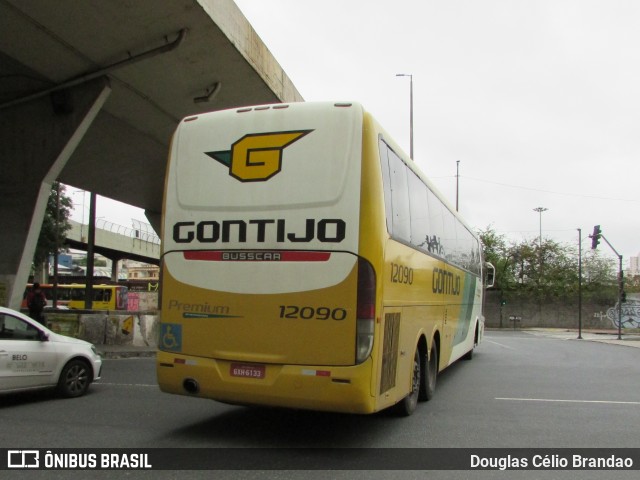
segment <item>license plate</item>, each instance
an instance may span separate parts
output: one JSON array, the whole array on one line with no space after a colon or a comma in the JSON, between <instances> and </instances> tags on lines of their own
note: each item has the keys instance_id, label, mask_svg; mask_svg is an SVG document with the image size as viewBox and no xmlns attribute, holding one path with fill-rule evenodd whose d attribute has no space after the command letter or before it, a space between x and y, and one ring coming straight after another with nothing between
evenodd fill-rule
<instances>
[{"instance_id":1,"label":"license plate","mask_svg":"<svg viewBox=\"0 0 640 480\"><path fill-rule=\"evenodd\" d=\"M261 379L265 378L266 369L265 365L249 364L232 363L230 367L230 375L234 377L243 377L248 378Z\"/></svg>"}]
</instances>

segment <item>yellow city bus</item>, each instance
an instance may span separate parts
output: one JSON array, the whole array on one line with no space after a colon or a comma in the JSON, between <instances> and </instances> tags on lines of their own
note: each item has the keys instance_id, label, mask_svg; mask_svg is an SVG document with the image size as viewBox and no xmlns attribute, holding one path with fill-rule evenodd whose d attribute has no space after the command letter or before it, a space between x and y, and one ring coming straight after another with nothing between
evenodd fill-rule
<instances>
[{"instance_id":1,"label":"yellow city bus","mask_svg":"<svg viewBox=\"0 0 640 480\"><path fill-rule=\"evenodd\" d=\"M462 357L470 358L483 335L483 267L479 240L375 120L357 103L303 103L256 106L209 113L183 119L174 134L168 163L163 216L161 318L156 376L164 392L212 399L233 404L249 404L368 414L394 406L403 414L411 414L419 401L433 397L438 372Z\"/></svg>"},{"instance_id":2,"label":"yellow city bus","mask_svg":"<svg viewBox=\"0 0 640 480\"><path fill-rule=\"evenodd\" d=\"M92 286L93 294L92 310L127 310L128 306L128 287L121 285L111 285L101 284ZM57 302L58 306L73 309L85 309L86 284L59 284L57 287ZM53 305L53 284L41 284L40 287L46 298L48 308ZM26 309L27 305L26 297L32 288L32 284L28 284L24 293L21 308Z\"/></svg>"}]
</instances>

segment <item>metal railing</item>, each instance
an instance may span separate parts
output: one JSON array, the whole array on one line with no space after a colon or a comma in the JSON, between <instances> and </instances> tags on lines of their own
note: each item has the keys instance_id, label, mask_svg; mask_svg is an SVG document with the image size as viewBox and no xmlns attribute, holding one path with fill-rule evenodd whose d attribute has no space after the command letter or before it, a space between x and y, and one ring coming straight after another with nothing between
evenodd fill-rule
<instances>
[{"instance_id":1,"label":"metal railing","mask_svg":"<svg viewBox=\"0 0 640 480\"><path fill-rule=\"evenodd\" d=\"M97 228L134 239L153 244L154 245L160 245L160 238L155 233L150 225L140 221L132 219L132 227L128 227L111 222L101 218L97 218L96 221L96 228Z\"/></svg>"}]
</instances>

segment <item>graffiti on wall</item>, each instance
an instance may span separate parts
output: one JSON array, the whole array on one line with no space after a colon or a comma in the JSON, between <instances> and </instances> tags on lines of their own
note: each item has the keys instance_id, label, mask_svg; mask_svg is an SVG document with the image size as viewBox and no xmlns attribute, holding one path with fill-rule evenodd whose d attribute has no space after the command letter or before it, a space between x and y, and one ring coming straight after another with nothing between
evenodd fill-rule
<instances>
[{"instance_id":1,"label":"graffiti on wall","mask_svg":"<svg viewBox=\"0 0 640 480\"><path fill-rule=\"evenodd\" d=\"M621 314L622 319L621 328L640 328L640 299L635 298L633 299L627 299L627 301L622 303ZM607 310L607 317L612 323L616 329L619 327L619 311L617 302L615 306Z\"/></svg>"}]
</instances>

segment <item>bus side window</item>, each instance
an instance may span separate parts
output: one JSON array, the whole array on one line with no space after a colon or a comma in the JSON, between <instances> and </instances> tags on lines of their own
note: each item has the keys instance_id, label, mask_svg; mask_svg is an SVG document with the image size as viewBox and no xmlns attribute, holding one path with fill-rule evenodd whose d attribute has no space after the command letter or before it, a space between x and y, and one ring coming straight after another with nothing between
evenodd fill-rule
<instances>
[{"instance_id":1,"label":"bus side window","mask_svg":"<svg viewBox=\"0 0 640 480\"><path fill-rule=\"evenodd\" d=\"M390 235L393 235L392 208L391 192L390 177L388 157L388 148L385 142L380 139L379 144L379 152L383 182L385 211L387 230Z\"/></svg>"},{"instance_id":2,"label":"bus side window","mask_svg":"<svg viewBox=\"0 0 640 480\"><path fill-rule=\"evenodd\" d=\"M409 202L407 172L408 169L402 160L392 150L388 150L390 178L392 206L392 213L393 233L395 237L410 244L411 238L410 211Z\"/></svg>"},{"instance_id":3,"label":"bus side window","mask_svg":"<svg viewBox=\"0 0 640 480\"><path fill-rule=\"evenodd\" d=\"M85 294L85 289L83 288L74 288L70 290L70 299L75 301L84 300Z\"/></svg>"},{"instance_id":4,"label":"bus side window","mask_svg":"<svg viewBox=\"0 0 640 480\"><path fill-rule=\"evenodd\" d=\"M429 223L428 200L427 187L414 172L408 170L408 179L410 210L411 234L411 244L420 249L428 250L429 238Z\"/></svg>"},{"instance_id":5,"label":"bus side window","mask_svg":"<svg viewBox=\"0 0 640 480\"><path fill-rule=\"evenodd\" d=\"M442 243L442 239L444 235L443 212L444 208L442 204L435 194L429 189L427 193L429 208L429 221L430 239L428 251L439 256L444 257L445 251Z\"/></svg>"}]
</instances>

